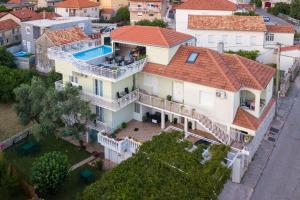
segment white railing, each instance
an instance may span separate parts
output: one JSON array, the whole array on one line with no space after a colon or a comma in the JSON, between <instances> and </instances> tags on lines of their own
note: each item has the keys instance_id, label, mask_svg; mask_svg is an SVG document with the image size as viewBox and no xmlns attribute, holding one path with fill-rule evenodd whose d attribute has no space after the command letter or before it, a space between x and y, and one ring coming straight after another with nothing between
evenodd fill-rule
<instances>
[{"instance_id":1,"label":"white railing","mask_svg":"<svg viewBox=\"0 0 300 200\"><path fill-rule=\"evenodd\" d=\"M112 81L117 81L124 78L141 71L146 63L147 62L147 58L142 59L134 62L131 64L124 66L117 66L109 68L101 66L93 65L75 58L72 53L73 53L80 50L81 51L92 48L94 46L85 45L85 46L78 44L70 44L72 45L60 46L52 47L48 49L48 55L49 59L51 59L56 60L54 59L63 60L72 63L78 71L78 72L83 74L90 75L100 76L108 79ZM89 42L84 42L87 43Z\"/></svg>"},{"instance_id":2,"label":"white railing","mask_svg":"<svg viewBox=\"0 0 300 200\"><path fill-rule=\"evenodd\" d=\"M87 123L87 127L98 131L102 133L104 132L107 133L111 133L111 128L106 124L102 122L97 120L96 122L91 122Z\"/></svg>"},{"instance_id":3,"label":"white railing","mask_svg":"<svg viewBox=\"0 0 300 200\"><path fill-rule=\"evenodd\" d=\"M139 94L139 100L138 100L140 103L152 106L156 108L168 111L172 113L178 114L195 120L204 127L207 131L211 133L219 140L223 143L225 144L229 144L230 142L230 138L228 133L227 135L227 126L214 121L201 113L195 108L184 104L171 101L151 95L144 93L140 91Z\"/></svg>"},{"instance_id":4,"label":"white railing","mask_svg":"<svg viewBox=\"0 0 300 200\"><path fill-rule=\"evenodd\" d=\"M103 134L100 131L98 134L98 142L105 147L110 149L116 152L121 153L125 152L136 153L141 145L142 144L132 139L127 137L123 139L115 139Z\"/></svg>"},{"instance_id":5,"label":"white railing","mask_svg":"<svg viewBox=\"0 0 300 200\"><path fill-rule=\"evenodd\" d=\"M86 101L89 101L91 104L100 106L107 109L115 112L125 107L131 103L137 100L139 96L139 89L137 89L125 95L120 98L116 99L110 99L100 96L87 92L86 92L82 90L80 93L82 99ZM63 89L64 85L62 81L61 80L55 82L55 86L56 90L60 91Z\"/></svg>"},{"instance_id":6,"label":"white railing","mask_svg":"<svg viewBox=\"0 0 300 200\"><path fill-rule=\"evenodd\" d=\"M157 12L161 12L161 8L155 7L157 8L145 6L141 7L135 6L130 6L129 9L131 11L144 12L142 11L146 12L150 11Z\"/></svg>"}]
</instances>

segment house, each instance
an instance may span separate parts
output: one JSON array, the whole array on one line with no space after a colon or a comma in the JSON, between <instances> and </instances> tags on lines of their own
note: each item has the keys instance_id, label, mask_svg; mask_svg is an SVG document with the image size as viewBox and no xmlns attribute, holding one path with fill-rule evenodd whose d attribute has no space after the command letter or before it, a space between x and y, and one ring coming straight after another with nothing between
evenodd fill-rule
<instances>
[{"instance_id":1,"label":"house","mask_svg":"<svg viewBox=\"0 0 300 200\"><path fill-rule=\"evenodd\" d=\"M28 52L31 53L35 54L35 43L38 38L45 32L48 31L68 28L76 26L80 27L88 36L92 33L92 28L91 21L86 17L57 17L59 18L49 19L43 19L30 21L26 21L21 23L22 45L23 50Z\"/></svg>"},{"instance_id":2,"label":"house","mask_svg":"<svg viewBox=\"0 0 300 200\"><path fill-rule=\"evenodd\" d=\"M0 4L3 5L8 9L10 9L14 11L18 10L23 9L25 8L33 11L35 6L36 5L31 2L33 1L27 0L11 0L6 3Z\"/></svg>"},{"instance_id":3,"label":"house","mask_svg":"<svg viewBox=\"0 0 300 200\"><path fill-rule=\"evenodd\" d=\"M14 21L10 19L5 20L1 21L0 22L0 46L3 46L8 47L17 44L21 42L20 25Z\"/></svg>"},{"instance_id":4,"label":"house","mask_svg":"<svg viewBox=\"0 0 300 200\"><path fill-rule=\"evenodd\" d=\"M21 22L28 21L36 20L41 19L52 19L56 17L60 17L61 16L53 12L44 12L38 13L33 11L26 8L25 8L23 9L22 9L14 11L2 13L0 16L0 21L4 20L11 19L18 23L19 24L21 24Z\"/></svg>"},{"instance_id":5,"label":"house","mask_svg":"<svg viewBox=\"0 0 300 200\"><path fill-rule=\"evenodd\" d=\"M48 73L50 71L54 68L54 63L53 61L48 59L47 51L50 47L63 45L70 44L75 42L84 41L88 41L91 39L78 27L71 27L71 28L55 30L56 31L47 31L40 36L36 41L36 51L35 55L36 59L36 69L40 72L44 73Z\"/></svg>"},{"instance_id":6,"label":"house","mask_svg":"<svg viewBox=\"0 0 300 200\"><path fill-rule=\"evenodd\" d=\"M83 1L79 0L66 0L55 4L55 12L60 15L63 16L77 16L86 17L99 18L99 3L98 3L88 0Z\"/></svg>"},{"instance_id":7,"label":"house","mask_svg":"<svg viewBox=\"0 0 300 200\"><path fill-rule=\"evenodd\" d=\"M121 162L131 156L137 151L140 144L150 139L154 135L159 133L149 131L133 133L144 127L154 127L156 131L174 127L184 132L187 139L202 140L230 145L238 153L233 156L237 161L233 166L233 179L238 182L251 160L266 132L274 115L275 109L275 101L272 97L273 93L273 77L276 71L270 67L237 55L221 53L207 48L195 47L195 40L193 36L167 29L157 27L137 26L125 26L114 30L111 34L112 46L91 46L87 48L88 44L73 45L73 49L68 45L49 48L48 54L51 59L55 60L55 71L62 74L63 80L56 83L56 88L60 89L67 83L82 87L81 97L90 103L92 109L96 114L98 120L89 124L90 130L97 133L97 140L105 149L105 158L117 163ZM119 130L120 125L127 122L136 124L128 130L128 134ZM94 51L103 53L97 54L91 53ZM74 64L74 59L80 60ZM90 132L86 134L88 140ZM112 132L116 138L111 137Z\"/></svg>"},{"instance_id":8,"label":"house","mask_svg":"<svg viewBox=\"0 0 300 200\"><path fill-rule=\"evenodd\" d=\"M296 44L298 45L287 46L280 48L280 68L281 74L287 74L296 61L300 62L300 44Z\"/></svg>"},{"instance_id":9,"label":"house","mask_svg":"<svg viewBox=\"0 0 300 200\"><path fill-rule=\"evenodd\" d=\"M234 3L228 0L189 0L175 7L176 11L175 17L176 23L176 31L182 32L182 31L181 27L185 27L188 23L188 16L191 15L211 15L232 16L237 9L237 5Z\"/></svg>"},{"instance_id":10,"label":"house","mask_svg":"<svg viewBox=\"0 0 300 200\"><path fill-rule=\"evenodd\" d=\"M130 22L133 23L142 20L149 20L151 21L155 19L159 19L161 20L165 17L167 10L167 1L165 0L129 0Z\"/></svg>"},{"instance_id":11,"label":"house","mask_svg":"<svg viewBox=\"0 0 300 200\"><path fill-rule=\"evenodd\" d=\"M38 0L37 5L38 8L42 8L46 7L50 8L54 8L56 3L63 1L64 0Z\"/></svg>"},{"instance_id":12,"label":"house","mask_svg":"<svg viewBox=\"0 0 300 200\"><path fill-rule=\"evenodd\" d=\"M100 3L100 8L101 10L110 9L114 11L115 13L119 8L123 7L127 7L128 5L128 0L90 0L94 2Z\"/></svg>"},{"instance_id":13,"label":"house","mask_svg":"<svg viewBox=\"0 0 300 200\"><path fill-rule=\"evenodd\" d=\"M103 19L108 20L115 15L115 11L113 9L107 8L102 9L100 11L100 15Z\"/></svg>"},{"instance_id":14,"label":"house","mask_svg":"<svg viewBox=\"0 0 300 200\"><path fill-rule=\"evenodd\" d=\"M269 8L274 7L276 3L285 3L289 4L293 1L291 0L262 0L262 8L266 9Z\"/></svg>"},{"instance_id":15,"label":"house","mask_svg":"<svg viewBox=\"0 0 300 200\"><path fill-rule=\"evenodd\" d=\"M187 24L180 26L177 31L193 35L197 40L196 46L203 47L217 50L218 46L218 43L222 42L226 51L230 50L233 51L244 50L248 51L257 50L261 53L257 59L261 62L266 63L276 63L276 50L278 47L278 43L289 46L294 44L294 28L290 25L266 25L261 16L229 16L207 15L188 15L188 19Z\"/></svg>"}]
</instances>

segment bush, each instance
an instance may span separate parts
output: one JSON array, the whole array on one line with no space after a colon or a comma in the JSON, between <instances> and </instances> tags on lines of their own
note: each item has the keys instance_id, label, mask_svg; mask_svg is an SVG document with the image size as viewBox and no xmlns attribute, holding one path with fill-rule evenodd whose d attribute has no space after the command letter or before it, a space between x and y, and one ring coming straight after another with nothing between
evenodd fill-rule
<instances>
[{"instance_id":1,"label":"bush","mask_svg":"<svg viewBox=\"0 0 300 200\"><path fill-rule=\"evenodd\" d=\"M130 14L128 8L129 7L122 7L118 9L115 16L110 19L110 22L113 23L124 21L129 21L130 19Z\"/></svg>"},{"instance_id":2,"label":"bush","mask_svg":"<svg viewBox=\"0 0 300 200\"><path fill-rule=\"evenodd\" d=\"M163 28L167 27L167 23L162 20L156 19L152 20L154 21L146 20L141 20L137 22L135 22L135 25L148 26L154 26L163 27Z\"/></svg>"},{"instance_id":3,"label":"bush","mask_svg":"<svg viewBox=\"0 0 300 200\"><path fill-rule=\"evenodd\" d=\"M290 16L296 19L300 20L300 0L292 0L290 9Z\"/></svg>"},{"instance_id":4,"label":"bush","mask_svg":"<svg viewBox=\"0 0 300 200\"><path fill-rule=\"evenodd\" d=\"M33 163L32 170L31 179L38 193L43 196L44 195L53 193L57 192L60 187L65 180L67 176L68 172L68 163L67 156L59 152L50 152L45 154L39 158Z\"/></svg>"},{"instance_id":5,"label":"bush","mask_svg":"<svg viewBox=\"0 0 300 200\"><path fill-rule=\"evenodd\" d=\"M255 50L251 51L240 50L238 51L227 51L226 53L232 54L236 54L241 56L252 60L256 60L257 56L259 55L259 51Z\"/></svg>"},{"instance_id":6,"label":"bush","mask_svg":"<svg viewBox=\"0 0 300 200\"><path fill-rule=\"evenodd\" d=\"M97 159L96 164L97 169L101 171L103 168L103 160L98 160Z\"/></svg>"},{"instance_id":7,"label":"bush","mask_svg":"<svg viewBox=\"0 0 300 200\"><path fill-rule=\"evenodd\" d=\"M250 11L246 12L235 12L234 15L239 16L258 16L258 14L257 14L253 11Z\"/></svg>"},{"instance_id":8,"label":"bush","mask_svg":"<svg viewBox=\"0 0 300 200\"><path fill-rule=\"evenodd\" d=\"M251 3L256 5L256 7L261 8L262 6L262 1L260 0L252 0L250 1Z\"/></svg>"},{"instance_id":9,"label":"bush","mask_svg":"<svg viewBox=\"0 0 300 200\"><path fill-rule=\"evenodd\" d=\"M16 65L14 61L14 57L13 54L12 54L8 51L7 51L5 47L0 47L0 66L5 66L11 68L16 68Z\"/></svg>"},{"instance_id":10,"label":"bush","mask_svg":"<svg viewBox=\"0 0 300 200\"><path fill-rule=\"evenodd\" d=\"M280 2L278 3L277 3L273 6L275 7L268 8L268 10L267 11L272 14L277 16L280 13L288 15L290 14L290 5L286 3Z\"/></svg>"},{"instance_id":11,"label":"bush","mask_svg":"<svg viewBox=\"0 0 300 200\"><path fill-rule=\"evenodd\" d=\"M127 123L125 122L124 121L121 125L121 126L123 129L127 127Z\"/></svg>"}]
</instances>

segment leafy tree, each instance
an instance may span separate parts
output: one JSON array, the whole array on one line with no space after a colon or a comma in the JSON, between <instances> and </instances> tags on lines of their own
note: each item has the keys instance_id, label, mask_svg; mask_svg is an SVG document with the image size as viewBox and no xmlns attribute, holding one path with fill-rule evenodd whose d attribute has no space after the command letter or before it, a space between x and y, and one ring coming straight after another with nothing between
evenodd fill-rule
<instances>
[{"instance_id":1,"label":"leafy tree","mask_svg":"<svg viewBox=\"0 0 300 200\"><path fill-rule=\"evenodd\" d=\"M299 19L300 21L300 0L292 0L290 7L291 7L290 12L290 16L296 19Z\"/></svg>"},{"instance_id":2,"label":"leafy tree","mask_svg":"<svg viewBox=\"0 0 300 200\"><path fill-rule=\"evenodd\" d=\"M44 80L46 87L54 87L54 83L59 80L62 80L62 76L61 74L56 72L53 70L52 70L46 75L48 76L45 76Z\"/></svg>"},{"instance_id":3,"label":"leafy tree","mask_svg":"<svg viewBox=\"0 0 300 200\"><path fill-rule=\"evenodd\" d=\"M29 84L32 78L32 77L37 76L37 75L36 71L30 70L13 69L4 66L0 66L0 83L1 81L0 88L0 101L5 102L13 101L14 99L14 94L13 90L18 87L22 84Z\"/></svg>"},{"instance_id":4,"label":"leafy tree","mask_svg":"<svg viewBox=\"0 0 300 200\"><path fill-rule=\"evenodd\" d=\"M68 172L68 161L67 156L59 152L49 152L34 161L32 168L31 180L35 187L38 193L43 196L44 195L53 193L57 192L60 187L65 180L67 176Z\"/></svg>"},{"instance_id":5,"label":"leafy tree","mask_svg":"<svg viewBox=\"0 0 300 200\"><path fill-rule=\"evenodd\" d=\"M129 21L130 19L130 14L128 8L129 7L122 7L118 9L115 16L111 18L111 22L116 23L114 22Z\"/></svg>"},{"instance_id":6,"label":"leafy tree","mask_svg":"<svg viewBox=\"0 0 300 200\"><path fill-rule=\"evenodd\" d=\"M239 16L258 16L258 14L257 14L253 11L249 11L245 12L235 12L234 15Z\"/></svg>"},{"instance_id":7,"label":"leafy tree","mask_svg":"<svg viewBox=\"0 0 300 200\"><path fill-rule=\"evenodd\" d=\"M137 22L135 22L135 25L148 26L156 26L163 27L163 28L167 27L167 23L162 20L156 19L152 20L154 21L146 20L141 20Z\"/></svg>"},{"instance_id":8,"label":"leafy tree","mask_svg":"<svg viewBox=\"0 0 300 200\"><path fill-rule=\"evenodd\" d=\"M0 66L6 66L12 68L16 68L16 65L14 61L14 57L13 54L12 54L8 51L7 51L5 47L0 47Z\"/></svg>"},{"instance_id":9,"label":"leafy tree","mask_svg":"<svg viewBox=\"0 0 300 200\"><path fill-rule=\"evenodd\" d=\"M241 50L237 50L239 51L227 51L226 53L232 54L236 54L241 56L244 57L245 57L252 60L256 60L257 56L259 55L259 51L255 50L251 51Z\"/></svg>"},{"instance_id":10,"label":"leafy tree","mask_svg":"<svg viewBox=\"0 0 300 200\"><path fill-rule=\"evenodd\" d=\"M250 1L251 3L256 5L256 7L261 8L262 6L262 1L260 0L252 0Z\"/></svg>"},{"instance_id":11,"label":"leafy tree","mask_svg":"<svg viewBox=\"0 0 300 200\"><path fill-rule=\"evenodd\" d=\"M0 5L0 12L8 12L12 10L13 9L9 9L4 6L5 5ZM1 1L0 0L0 2L1 2Z\"/></svg>"},{"instance_id":12,"label":"leafy tree","mask_svg":"<svg viewBox=\"0 0 300 200\"><path fill-rule=\"evenodd\" d=\"M54 8L50 7L39 7L41 8L37 8L36 12L40 13L41 12L45 11L48 12L54 12Z\"/></svg>"},{"instance_id":13,"label":"leafy tree","mask_svg":"<svg viewBox=\"0 0 300 200\"><path fill-rule=\"evenodd\" d=\"M212 158L204 164L201 164L203 149L208 147L201 145L195 151L191 153L185 149L192 144L186 141L182 141L183 134L179 132L172 132L170 133L162 133L161 135L153 137L151 141L145 142L134 156L123 162L113 169L102 176L102 178L86 188L83 193L82 200L92 200L103 199L110 200L133 199L172 199L176 200L187 199L217 199L225 183L230 176L230 170L221 163L229 151L230 147L222 145L211 145L210 150Z\"/></svg>"},{"instance_id":14,"label":"leafy tree","mask_svg":"<svg viewBox=\"0 0 300 200\"><path fill-rule=\"evenodd\" d=\"M281 13L288 15L290 14L290 5L286 3L282 2L278 2L280 3L277 3L273 6L275 7L268 8L268 10L267 11L272 14L277 16L280 12Z\"/></svg>"}]
</instances>

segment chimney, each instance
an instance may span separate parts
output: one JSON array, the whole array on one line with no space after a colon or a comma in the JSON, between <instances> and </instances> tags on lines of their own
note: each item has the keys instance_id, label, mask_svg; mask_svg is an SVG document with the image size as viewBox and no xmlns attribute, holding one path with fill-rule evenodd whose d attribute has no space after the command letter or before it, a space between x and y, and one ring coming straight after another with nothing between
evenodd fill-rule
<instances>
[{"instance_id":1,"label":"chimney","mask_svg":"<svg viewBox=\"0 0 300 200\"><path fill-rule=\"evenodd\" d=\"M217 46L217 51L220 53L224 53L224 43L223 42L219 42Z\"/></svg>"}]
</instances>

